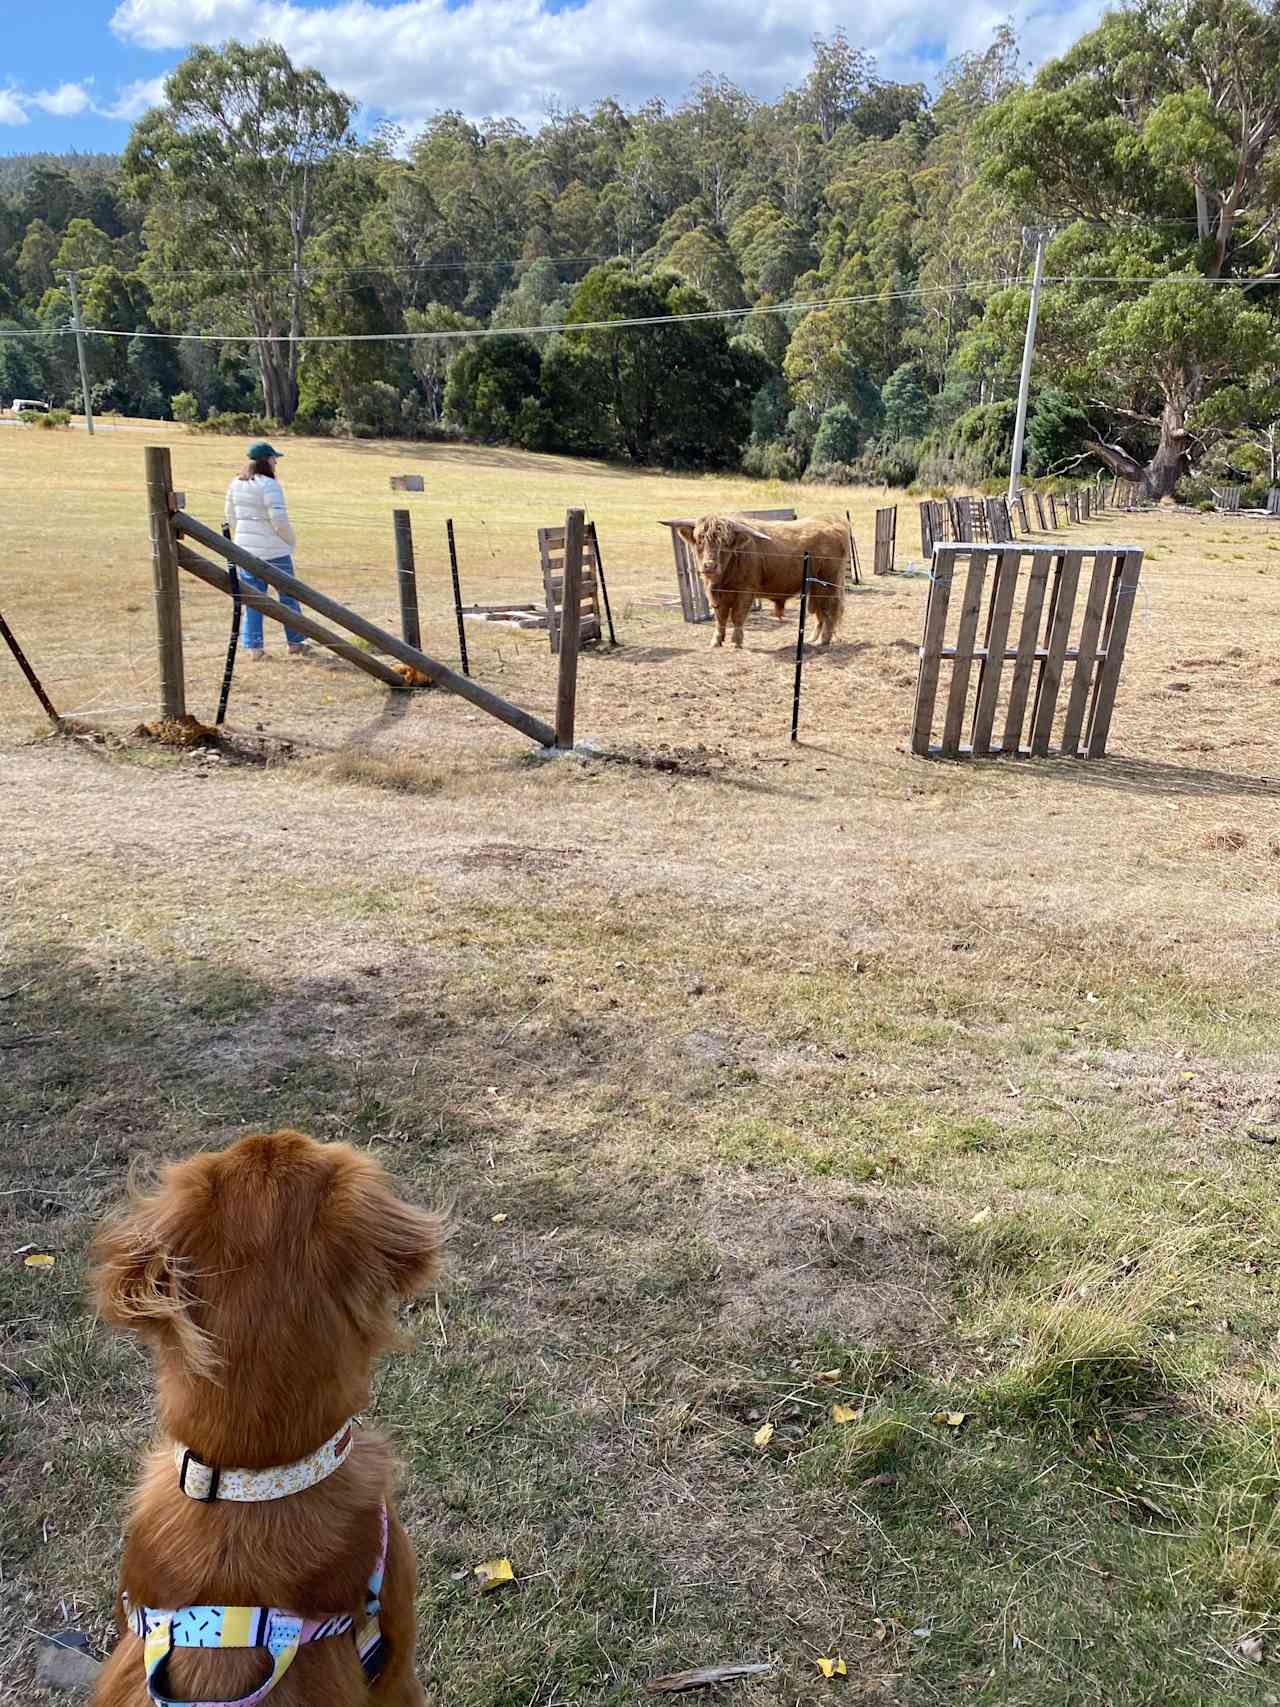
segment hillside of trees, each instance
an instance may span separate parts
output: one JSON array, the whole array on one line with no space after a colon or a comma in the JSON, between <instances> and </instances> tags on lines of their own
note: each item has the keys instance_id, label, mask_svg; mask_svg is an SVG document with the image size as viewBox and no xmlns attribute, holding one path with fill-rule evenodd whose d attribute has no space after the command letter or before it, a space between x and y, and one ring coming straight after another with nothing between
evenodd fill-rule
<instances>
[{"instance_id":1,"label":"hillside of trees","mask_svg":"<svg viewBox=\"0 0 1280 1707\"><path fill-rule=\"evenodd\" d=\"M1225 476L1268 485L1280 481L1280 152L1280 12L1250 0L1136 0L1028 78L1010 29L945 70L935 89L888 81L844 34L815 39L809 75L771 104L707 74L680 103L550 112L541 129L441 112L415 137L357 134L353 102L270 43L195 49L168 80L165 103L138 121L122 158L19 156L0 161L0 402L19 394L80 405L67 273L78 273L86 325L125 334L88 339L95 408L236 426L254 416L313 433L466 437L683 467L740 465L759 475L910 482L982 481L1007 466L1036 229L1050 231L1026 459L1031 475L1103 466L1137 479L1156 497Z\"/></svg>"}]
</instances>

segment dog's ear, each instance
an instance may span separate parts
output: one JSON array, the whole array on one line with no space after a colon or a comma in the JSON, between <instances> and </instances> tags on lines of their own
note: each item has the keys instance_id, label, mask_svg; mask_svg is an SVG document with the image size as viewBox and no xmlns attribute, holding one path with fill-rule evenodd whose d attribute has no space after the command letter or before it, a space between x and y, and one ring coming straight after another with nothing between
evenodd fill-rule
<instances>
[{"instance_id":1,"label":"dog's ear","mask_svg":"<svg viewBox=\"0 0 1280 1707\"><path fill-rule=\"evenodd\" d=\"M167 1199L163 1190L151 1196L132 1193L128 1210L105 1224L96 1235L91 1251L94 1294L98 1313L110 1326L135 1333L150 1344L176 1350L192 1373L213 1375L218 1361L214 1344L193 1318L191 1288L184 1263L173 1247Z\"/></svg>"},{"instance_id":2,"label":"dog's ear","mask_svg":"<svg viewBox=\"0 0 1280 1707\"><path fill-rule=\"evenodd\" d=\"M396 1302L422 1292L438 1276L445 1229L439 1216L405 1202L395 1194L382 1168L370 1157L345 1145L327 1146L339 1167L327 1205L329 1256L341 1271L332 1278L337 1291L358 1307L364 1325L372 1337L383 1337Z\"/></svg>"}]
</instances>

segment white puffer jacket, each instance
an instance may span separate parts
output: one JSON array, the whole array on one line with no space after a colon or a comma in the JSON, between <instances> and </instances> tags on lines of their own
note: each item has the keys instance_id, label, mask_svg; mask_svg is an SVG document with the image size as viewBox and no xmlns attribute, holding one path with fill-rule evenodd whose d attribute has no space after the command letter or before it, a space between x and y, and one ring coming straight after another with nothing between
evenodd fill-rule
<instances>
[{"instance_id":1,"label":"white puffer jacket","mask_svg":"<svg viewBox=\"0 0 1280 1707\"><path fill-rule=\"evenodd\" d=\"M231 528L234 542L259 557L269 561L290 554L296 544L296 536L288 516L282 486L276 478L257 475L249 480L233 479L228 490L225 507L225 518Z\"/></svg>"}]
</instances>

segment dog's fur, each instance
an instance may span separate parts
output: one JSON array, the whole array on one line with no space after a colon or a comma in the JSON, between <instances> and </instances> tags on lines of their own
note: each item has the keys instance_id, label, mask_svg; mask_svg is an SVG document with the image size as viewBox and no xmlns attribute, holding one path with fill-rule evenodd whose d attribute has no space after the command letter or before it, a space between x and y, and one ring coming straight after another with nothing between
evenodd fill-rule
<instances>
[{"instance_id":1,"label":"dog's fur","mask_svg":"<svg viewBox=\"0 0 1280 1707\"><path fill-rule=\"evenodd\" d=\"M201 1504L179 1490L172 1443L181 1442L208 1464L262 1470L306 1457L368 1403L371 1362L393 1340L396 1305L436 1277L442 1233L437 1217L399 1201L376 1162L346 1144L323 1145L294 1131L253 1136L167 1168L156 1191L134 1196L126 1212L102 1229L95 1244L95 1298L107 1323L139 1334L155 1360L161 1435L145 1460L128 1530L120 1583L131 1604L170 1609L192 1604L274 1605L307 1617L360 1613L378 1549L380 1505L387 1500L391 1533L380 1617L388 1655L376 1687L368 1687L350 1635L304 1645L269 1699L272 1707L421 1707L423 1695L413 1673L415 1557L390 1504L392 1464L388 1447L376 1433L362 1428L344 1465L310 1489L269 1502ZM177 1649L168 1662L169 1694L188 1700L232 1699L257 1687L270 1667L264 1651ZM121 1621L121 1639L103 1668L95 1699L99 1707L149 1707L141 1643Z\"/></svg>"}]
</instances>

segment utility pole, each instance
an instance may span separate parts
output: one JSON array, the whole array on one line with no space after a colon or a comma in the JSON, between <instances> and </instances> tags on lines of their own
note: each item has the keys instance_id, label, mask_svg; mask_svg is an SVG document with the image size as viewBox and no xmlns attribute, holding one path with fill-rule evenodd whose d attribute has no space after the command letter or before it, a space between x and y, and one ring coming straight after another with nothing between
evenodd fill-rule
<instances>
[{"instance_id":1,"label":"utility pole","mask_svg":"<svg viewBox=\"0 0 1280 1707\"><path fill-rule=\"evenodd\" d=\"M78 277L75 271L69 271L66 275L68 279L73 309L75 331L82 388L83 407L88 435L93 436L94 427L89 388L89 384L78 283Z\"/></svg>"},{"instance_id":2,"label":"utility pole","mask_svg":"<svg viewBox=\"0 0 1280 1707\"><path fill-rule=\"evenodd\" d=\"M1008 493L1009 503L1015 502L1019 494L1031 370L1033 357L1047 234L1042 227L1037 233L1037 244L1026 329L1013 442Z\"/></svg>"}]
</instances>

